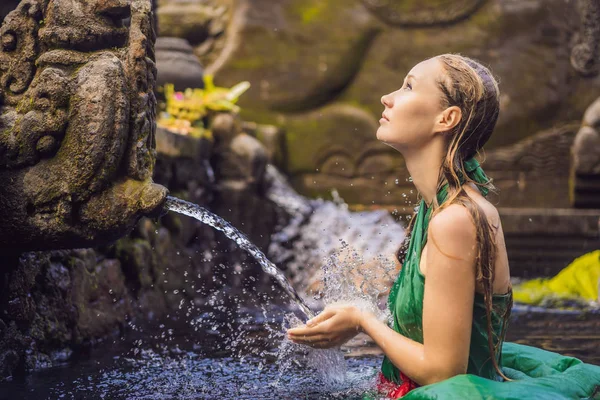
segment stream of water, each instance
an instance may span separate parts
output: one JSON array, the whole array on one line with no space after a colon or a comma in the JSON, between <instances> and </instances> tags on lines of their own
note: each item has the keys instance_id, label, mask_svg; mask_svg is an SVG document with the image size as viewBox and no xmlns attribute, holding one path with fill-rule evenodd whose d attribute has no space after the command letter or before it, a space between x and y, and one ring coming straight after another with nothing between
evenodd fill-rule
<instances>
[{"instance_id":1,"label":"stream of water","mask_svg":"<svg viewBox=\"0 0 600 400\"><path fill-rule=\"evenodd\" d=\"M176 198L169 196L166 201L165 208L172 211L192 217L224 233L230 239L236 242L239 246L250 254L259 264L264 272L273 277L285 292L289 295L292 300L303 312L308 319L313 317L314 313L296 291L280 269L275 266L265 255L261 250L256 247L246 236L225 220L204 208L192 203Z\"/></svg>"}]
</instances>

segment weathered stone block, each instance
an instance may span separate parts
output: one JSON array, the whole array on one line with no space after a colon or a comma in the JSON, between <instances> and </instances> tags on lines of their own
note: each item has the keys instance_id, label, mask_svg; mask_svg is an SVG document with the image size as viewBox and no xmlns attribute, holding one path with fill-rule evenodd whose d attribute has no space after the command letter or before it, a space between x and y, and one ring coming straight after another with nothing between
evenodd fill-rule
<instances>
[{"instance_id":1,"label":"weathered stone block","mask_svg":"<svg viewBox=\"0 0 600 400\"><path fill-rule=\"evenodd\" d=\"M157 81L157 85L160 87L166 84L173 84L176 91L182 91L188 88L204 88L203 73L203 69L197 57L194 55L192 46L184 39L176 37L159 37L156 43L156 60L158 72Z\"/></svg>"}]
</instances>

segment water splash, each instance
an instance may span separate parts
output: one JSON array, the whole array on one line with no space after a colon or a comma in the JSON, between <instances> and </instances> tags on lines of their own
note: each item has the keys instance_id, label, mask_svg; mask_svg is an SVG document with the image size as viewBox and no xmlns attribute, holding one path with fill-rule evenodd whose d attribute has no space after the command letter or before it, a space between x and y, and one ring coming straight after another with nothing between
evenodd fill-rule
<instances>
[{"instance_id":1,"label":"water splash","mask_svg":"<svg viewBox=\"0 0 600 400\"><path fill-rule=\"evenodd\" d=\"M269 182L267 197L287 213L286 224L279 228L279 232L271 237L269 256L286 265L286 271L293 280L295 286L320 295L316 307L335 304L350 304L364 311L372 313L384 322L390 317L385 303L380 304L397 274L394 253L404 239L404 230L386 211L352 212L336 190L332 191L333 201L311 200L297 194L280 172L272 166L267 166L266 178ZM361 345L362 341L358 339L342 348L322 350L297 345L284 340L279 347L277 363L282 377L299 361L316 371L329 388L343 385L349 379L344 351ZM300 325L293 317L287 316L284 328Z\"/></svg>"},{"instance_id":2,"label":"water splash","mask_svg":"<svg viewBox=\"0 0 600 400\"><path fill-rule=\"evenodd\" d=\"M286 267L292 266L292 274L298 284L307 282L309 277L318 275L322 282L320 305L340 303L348 303L375 314L383 321L388 315L386 307L378 308L378 300L388 288L396 273L394 263L381 254L392 254L405 236L402 228L386 211L358 213L351 212L341 197L334 192L334 202L307 199L299 195L290 187L285 178L273 166L268 166L266 175L269 182L268 197L286 214L285 223L271 239L270 253L281 256L283 247L291 245L294 256L286 260ZM298 368L306 368L315 372L329 390L344 387L348 382L348 364L341 349L316 349L295 344L286 339L284 332L288 328L300 325L302 321L292 314L286 313L283 321L275 322L264 307L260 307L263 312L244 319L262 325L270 341L278 344L276 349L270 350L260 346L249 352L260 360L272 359L278 370L278 376L273 384L279 387ZM312 312L280 270L240 232L227 222L203 208L179 199L168 197L166 208L190 216L223 232L256 259L264 271L275 279L307 316L312 317ZM195 320L195 328L203 325L212 327L215 335L224 337L223 349L232 352L239 360L244 360L249 349L257 346L253 342L256 338L244 334L230 335L236 330L229 326L230 316L220 323L212 320L220 307L215 303L211 311ZM260 361L257 368L262 369L266 364Z\"/></svg>"},{"instance_id":3,"label":"water splash","mask_svg":"<svg viewBox=\"0 0 600 400\"><path fill-rule=\"evenodd\" d=\"M321 304L330 304L335 302L370 303L375 304L389 288L397 275L395 253L404 239L405 235L404 228L386 211L352 212L336 191L331 191L334 201L310 200L298 195L287 182L285 177L272 166L268 166L266 172L269 183L268 198L289 214L288 223L272 236L268 253L270 258L279 264L285 263L287 273L295 287L314 293L317 282L322 282L322 287L317 291L322 293Z\"/></svg>"},{"instance_id":4,"label":"water splash","mask_svg":"<svg viewBox=\"0 0 600 400\"><path fill-rule=\"evenodd\" d=\"M312 318L314 314L308 306L295 290L282 271L277 268L272 262L268 260L264 253L257 248L247 237L228 222L204 208L197 205L174 197L168 196L164 207L168 210L180 213L194 218L224 233L230 239L236 242L240 247L248 252L259 264L264 272L272 276L308 318Z\"/></svg>"},{"instance_id":5,"label":"water splash","mask_svg":"<svg viewBox=\"0 0 600 400\"><path fill-rule=\"evenodd\" d=\"M293 343L286 338L281 342L277 351L277 359L275 364L278 365L279 376L275 384L276 385L296 366L307 366L311 369L317 372L317 374L329 390L344 386L347 382L348 374L348 367L344 355L339 348L323 349L319 349ZM286 329L300 326L302 323L294 314L285 314L282 327Z\"/></svg>"}]
</instances>

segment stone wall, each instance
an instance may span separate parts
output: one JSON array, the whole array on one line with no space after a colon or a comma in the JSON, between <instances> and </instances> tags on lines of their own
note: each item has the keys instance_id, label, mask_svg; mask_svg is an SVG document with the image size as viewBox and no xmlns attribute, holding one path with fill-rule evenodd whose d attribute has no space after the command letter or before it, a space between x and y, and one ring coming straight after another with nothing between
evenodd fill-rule
<instances>
[{"instance_id":1,"label":"stone wall","mask_svg":"<svg viewBox=\"0 0 600 400\"><path fill-rule=\"evenodd\" d=\"M129 323L137 318L151 319L178 308L181 301L203 304L205 294L217 290L238 287L243 277L256 276L257 285L271 283L253 262L230 241L210 228L190 218L169 213L159 221L143 218L131 233L114 244L102 248L8 254L3 251L0 266L0 377L57 364L68 359L72 352L79 352L99 341L126 331ZM253 242L265 249L278 221L278 213L273 204L265 198L264 166L267 152L251 136L244 133L225 138L217 133L214 142L175 135L159 129L157 136L158 155L154 179L169 188L172 195L206 206L227 219L247 233ZM228 162L229 171L240 171L234 175L218 171L213 177L212 166L216 167ZM254 162L254 172L248 172L248 162Z\"/></svg>"}]
</instances>

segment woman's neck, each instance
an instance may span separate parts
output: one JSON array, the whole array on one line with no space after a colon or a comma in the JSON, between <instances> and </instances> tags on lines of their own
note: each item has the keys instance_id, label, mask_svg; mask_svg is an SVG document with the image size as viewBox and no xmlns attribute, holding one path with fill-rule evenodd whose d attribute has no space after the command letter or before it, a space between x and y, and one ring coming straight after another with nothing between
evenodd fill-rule
<instances>
[{"instance_id":1,"label":"woman's neck","mask_svg":"<svg viewBox=\"0 0 600 400\"><path fill-rule=\"evenodd\" d=\"M439 175L442 163L442 156L435 156L438 152L421 151L409 154L404 154L406 165L409 173L418 192L419 192L426 204L430 205L437 195Z\"/></svg>"}]
</instances>

